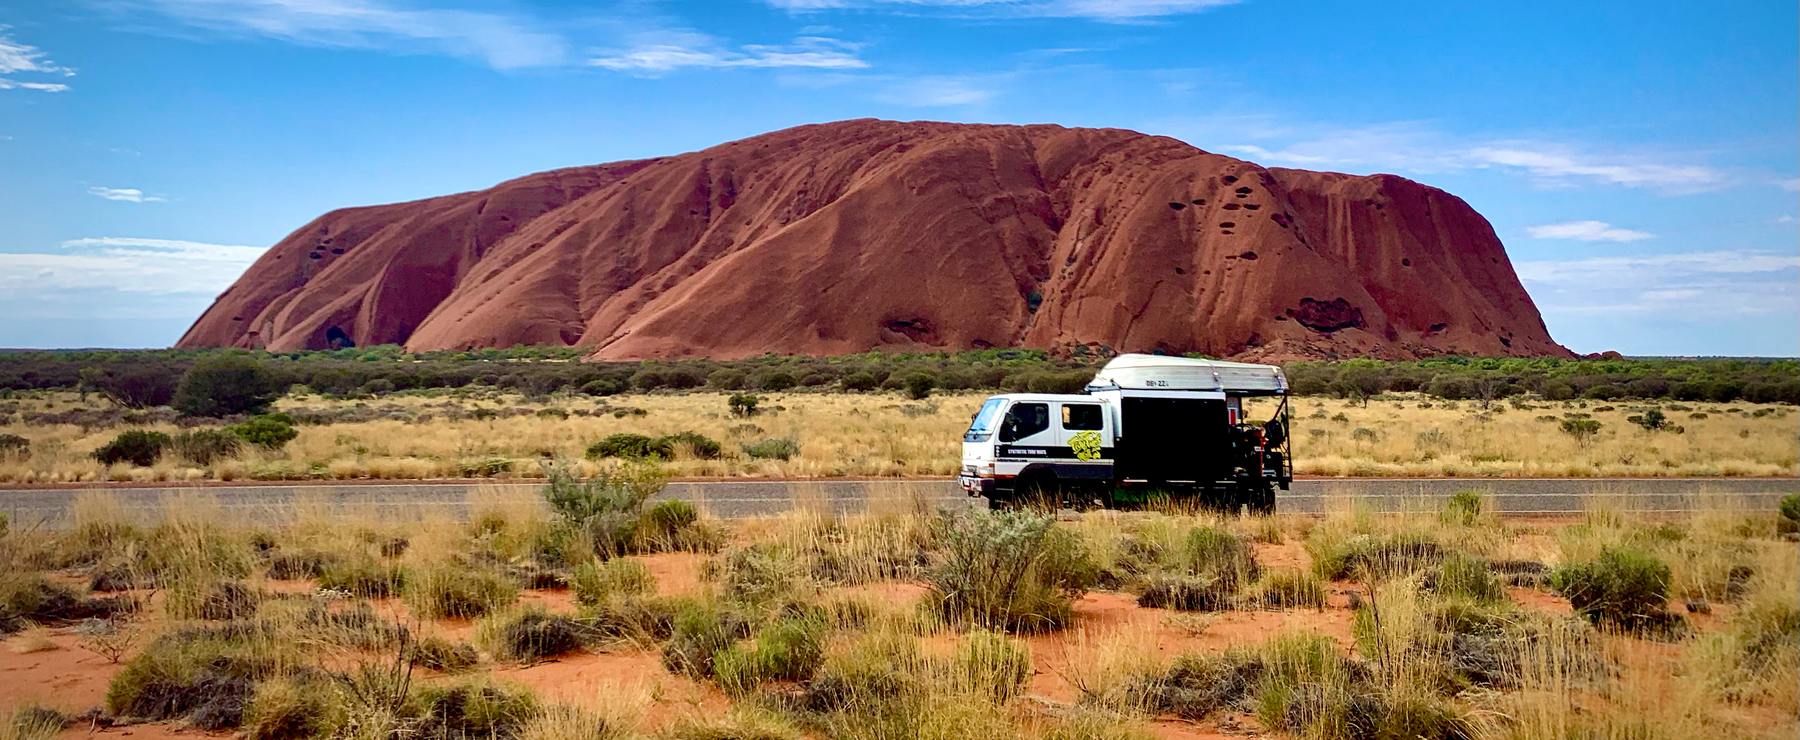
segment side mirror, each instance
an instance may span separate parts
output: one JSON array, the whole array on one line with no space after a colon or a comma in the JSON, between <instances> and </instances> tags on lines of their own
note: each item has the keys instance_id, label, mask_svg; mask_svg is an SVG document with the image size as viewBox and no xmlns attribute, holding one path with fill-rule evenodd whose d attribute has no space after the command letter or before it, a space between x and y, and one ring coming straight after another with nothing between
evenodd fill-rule
<instances>
[{"instance_id":1,"label":"side mirror","mask_svg":"<svg viewBox=\"0 0 1800 740\"><path fill-rule=\"evenodd\" d=\"M1017 424L1015 419L1008 417L1003 423L1000 429L999 436L999 441L1004 442L1009 442L1017 440Z\"/></svg>"}]
</instances>

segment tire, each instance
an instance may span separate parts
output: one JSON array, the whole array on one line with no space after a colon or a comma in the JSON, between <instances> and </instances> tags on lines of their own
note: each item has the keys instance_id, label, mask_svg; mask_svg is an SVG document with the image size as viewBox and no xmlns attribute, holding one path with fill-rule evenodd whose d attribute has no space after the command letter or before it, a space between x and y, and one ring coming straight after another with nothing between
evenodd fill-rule
<instances>
[{"instance_id":1,"label":"tire","mask_svg":"<svg viewBox=\"0 0 1800 740\"><path fill-rule=\"evenodd\" d=\"M1249 514L1255 516L1268 516L1275 513L1275 495L1273 487L1265 483L1258 486L1250 487L1247 492L1249 493L1247 507Z\"/></svg>"},{"instance_id":2,"label":"tire","mask_svg":"<svg viewBox=\"0 0 1800 740\"><path fill-rule=\"evenodd\" d=\"M1063 487L1058 479L1053 473L1031 472L1021 476L1015 484L1014 495L1015 506L1053 511L1060 510L1063 504Z\"/></svg>"}]
</instances>

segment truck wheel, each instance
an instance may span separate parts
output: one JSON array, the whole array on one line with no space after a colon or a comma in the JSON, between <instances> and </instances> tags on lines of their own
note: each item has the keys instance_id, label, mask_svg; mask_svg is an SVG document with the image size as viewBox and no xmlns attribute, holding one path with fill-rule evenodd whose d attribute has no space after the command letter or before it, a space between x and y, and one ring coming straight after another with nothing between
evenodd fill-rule
<instances>
[{"instance_id":1,"label":"truck wheel","mask_svg":"<svg viewBox=\"0 0 1800 740\"><path fill-rule=\"evenodd\" d=\"M1262 516L1272 515L1275 511L1275 494L1272 486L1265 484L1251 489L1249 498L1248 511L1251 515Z\"/></svg>"}]
</instances>

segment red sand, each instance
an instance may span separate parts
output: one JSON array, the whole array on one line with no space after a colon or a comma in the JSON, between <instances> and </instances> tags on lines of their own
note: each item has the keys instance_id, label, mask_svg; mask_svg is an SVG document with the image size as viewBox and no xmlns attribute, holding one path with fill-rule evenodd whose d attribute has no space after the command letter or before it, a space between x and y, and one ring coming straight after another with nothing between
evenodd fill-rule
<instances>
[{"instance_id":1,"label":"red sand","mask_svg":"<svg viewBox=\"0 0 1800 740\"><path fill-rule=\"evenodd\" d=\"M866 350L1101 345L1120 351L1168 350L1263 359L1336 355L1405 358L1442 353L1570 356L1551 339L1490 225L1460 198L1403 178L1270 169L1168 139L1123 130L855 120L784 130L684 155L539 173L477 192L327 213L273 247L194 324L177 347L324 348L340 335L362 345L400 343L415 351L528 344L594 346L593 359L848 353Z\"/></svg>"}]
</instances>

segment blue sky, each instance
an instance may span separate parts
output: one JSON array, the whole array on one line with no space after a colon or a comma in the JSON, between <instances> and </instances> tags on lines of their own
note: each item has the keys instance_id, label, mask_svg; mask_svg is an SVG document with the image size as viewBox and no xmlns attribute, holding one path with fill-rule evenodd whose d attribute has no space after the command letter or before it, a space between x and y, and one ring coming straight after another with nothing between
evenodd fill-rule
<instances>
[{"instance_id":1,"label":"blue sky","mask_svg":"<svg viewBox=\"0 0 1800 740\"><path fill-rule=\"evenodd\" d=\"M408 200L475 188L543 169L683 152L792 125L860 117L1120 127L1169 136L1266 165L1406 175L1462 196L1494 223L1557 340L1580 352L1614 349L1631 354L1800 355L1800 16L1793 2L1375 3L1184 0L791 0L460 3L422 0L0 0L0 318L0 347L166 346L266 247L330 208Z\"/></svg>"}]
</instances>

